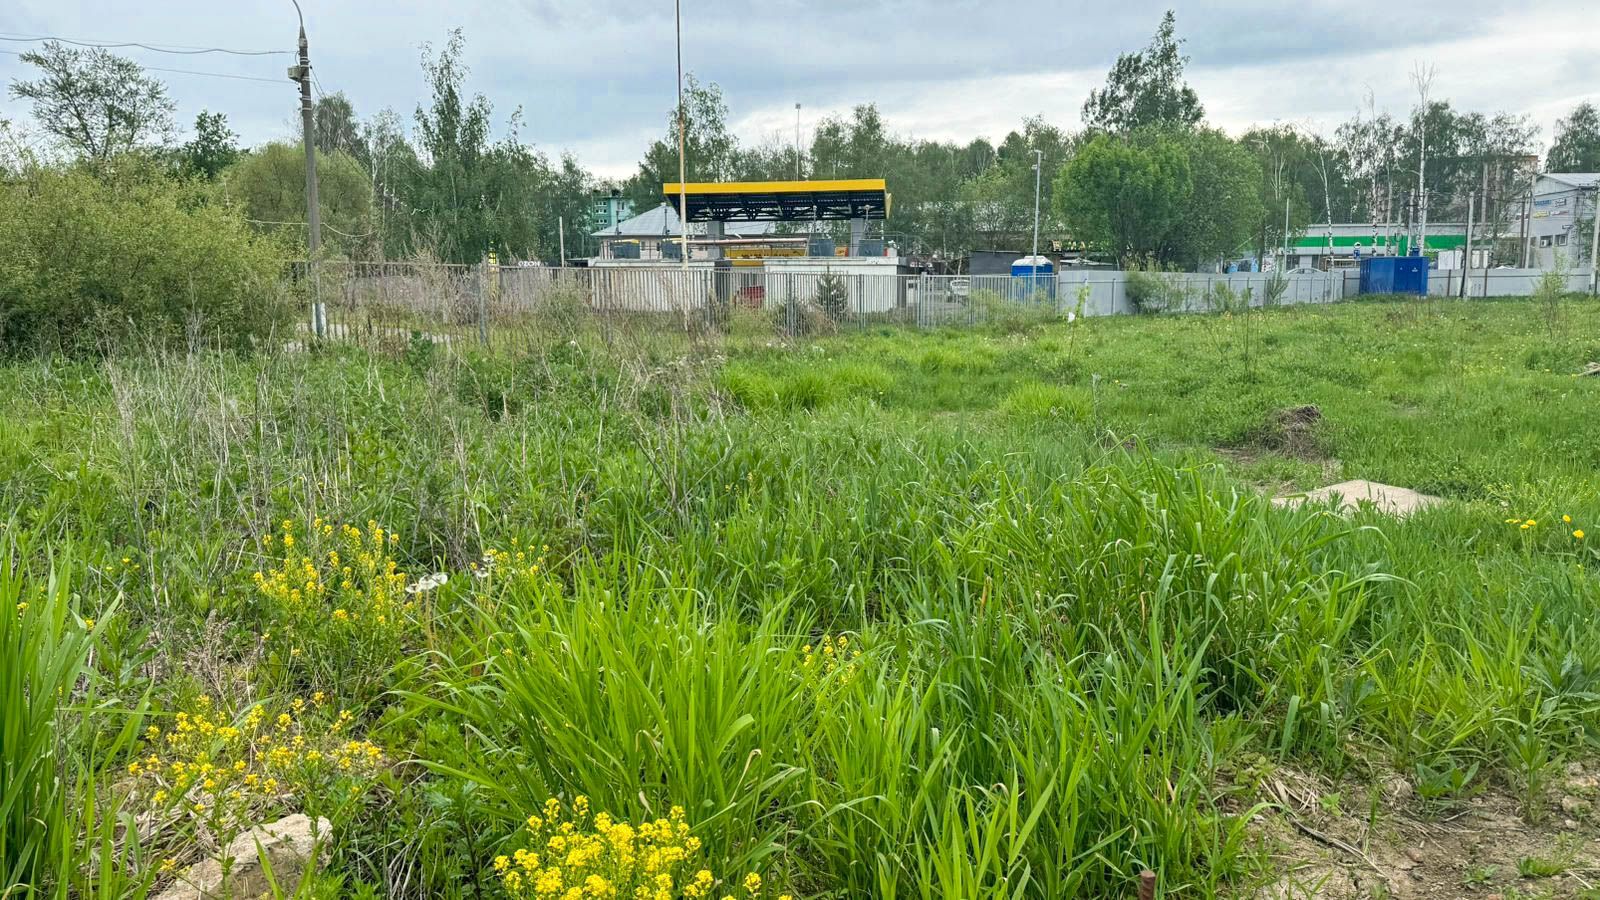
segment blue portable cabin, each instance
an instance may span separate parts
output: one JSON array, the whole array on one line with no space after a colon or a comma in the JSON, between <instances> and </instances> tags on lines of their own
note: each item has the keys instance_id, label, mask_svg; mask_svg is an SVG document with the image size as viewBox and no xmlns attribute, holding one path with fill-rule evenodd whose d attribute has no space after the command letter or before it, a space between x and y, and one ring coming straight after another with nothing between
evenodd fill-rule
<instances>
[{"instance_id":1,"label":"blue portable cabin","mask_svg":"<svg viewBox=\"0 0 1600 900\"><path fill-rule=\"evenodd\" d=\"M1046 256L1023 256L1011 264L1011 294L1013 299L1020 301L1030 301L1038 299L1055 299L1055 274L1054 265Z\"/></svg>"},{"instance_id":2,"label":"blue portable cabin","mask_svg":"<svg viewBox=\"0 0 1600 900\"><path fill-rule=\"evenodd\" d=\"M1359 294L1404 294L1427 295L1429 262L1426 256L1379 256L1363 258L1360 263Z\"/></svg>"}]
</instances>

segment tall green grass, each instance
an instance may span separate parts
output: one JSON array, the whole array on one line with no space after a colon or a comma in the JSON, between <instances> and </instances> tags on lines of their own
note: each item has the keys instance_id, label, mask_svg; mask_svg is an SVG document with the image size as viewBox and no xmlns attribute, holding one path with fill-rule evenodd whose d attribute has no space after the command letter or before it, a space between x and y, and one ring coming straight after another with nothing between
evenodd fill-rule
<instances>
[{"instance_id":1,"label":"tall green grass","mask_svg":"<svg viewBox=\"0 0 1600 900\"><path fill-rule=\"evenodd\" d=\"M147 695L161 715L219 688L265 698L325 690L400 762L334 837L327 883L356 895L467 896L493 893L492 860L545 798L578 796L634 822L682 804L718 875L755 870L795 896L1048 897L1131 895L1147 866L1167 896L1238 895L1263 874L1246 769L1271 762L1366 780L1397 769L1433 809L1489 786L1511 788L1536 820L1562 761L1589 753L1600 691L1600 637L1587 625L1600 598L1600 559L1574 529L1600 534L1593 383L1562 371L1592 353L1579 328L1556 337L1521 304L1458 305L1425 315L1393 303L1267 313L1254 323L1247 370L1229 320L1122 320L931 334L887 330L778 345L728 344L725 359L676 345L600 345L585 331L524 356L383 355L331 348L303 355L13 362L1 368L0 498L16 514L0 597L31 606L4 626L7 703L7 784L35 813L6 818L6 878L85 896L135 895L157 879L116 790ZM407 573L451 572L450 582L419 604L390 665L350 678L341 667L281 664L308 637L261 600L248 575L263 566L262 535L317 518L390 527ZM1380 477L1443 493L1451 502L1408 519L1271 506L1260 483ZM1252 439L1276 409L1319 405L1312 459ZM489 549L538 558L536 574L471 574ZM844 636L845 665L818 660ZM70 610L104 619L87 635Z\"/></svg>"}]
</instances>

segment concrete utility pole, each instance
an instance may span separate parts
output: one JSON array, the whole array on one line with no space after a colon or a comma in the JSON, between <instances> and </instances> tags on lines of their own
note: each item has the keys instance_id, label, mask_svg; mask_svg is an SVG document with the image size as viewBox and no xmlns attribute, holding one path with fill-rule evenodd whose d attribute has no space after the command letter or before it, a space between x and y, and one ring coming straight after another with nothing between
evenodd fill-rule
<instances>
[{"instance_id":1,"label":"concrete utility pole","mask_svg":"<svg viewBox=\"0 0 1600 900\"><path fill-rule=\"evenodd\" d=\"M1287 265L1289 242L1290 214L1290 200L1286 196L1285 201L1285 207L1283 237L1283 247L1281 265L1282 270L1287 271Z\"/></svg>"},{"instance_id":2,"label":"concrete utility pole","mask_svg":"<svg viewBox=\"0 0 1600 900\"><path fill-rule=\"evenodd\" d=\"M564 221L564 216L558 216L558 239L559 249L558 270L565 267L566 259Z\"/></svg>"},{"instance_id":3,"label":"concrete utility pole","mask_svg":"<svg viewBox=\"0 0 1600 900\"><path fill-rule=\"evenodd\" d=\"M1032 245L1030 264L1030 273L1037 276L1038 241L1040 216L1040 191L1043 151L1035 148L1033 152L1036 158L1035 167L1036 177Z\"/></svg>"},{"instance_id":4,"label":"concrete utility pole","mask_svg":"<svg viewBox=\"0 0 1600 900\"><path fill-rule=\"evenodd\" d=\"M683 301L683 312L686 328L688 323L689 253L687 242L687 230L688 220L686 198L686 157L685 112L683 100L683 76L681 38L681 0L675 0L675 19L677 60L678 136L679 166L680 170L679 193L680 242Z\"/></svg>"},{"instance_id":5,"label":"concrete utility pole","mask_svg":"<svg viewBox=\"0 0 1600 900\"><path fill-rule=\"evenodd\" d=\"M290 80L298 81L300 88L304 154L305 158L305 188L307 204L308 248L308 276L312 289L312 328L315 335L320 337L326 334L326 314L320 295L319 261L321 237L320 213L314 139L314 115L312 101L311 71L307 37L302 14L297 0L293 0L299 20L298 51L298 65L288 68Z\"/></svg>"},{"instance_id":6,"label":"concrete utility pole","mask_svg":"<svg viewBox=\"0 0 1600 900\"><path fill-rule=\"evenodd\" d=\"M1534 237L1533 221L1534 199L1539 174L1535 173L1531 177L1525 209L1524 222L1524 236L1523 268L1531 268Z\"/></svg>"},{"instance_id":7,"label":"concrete utility pole","mask_svg":"<svg viewBox=\"0 0 1600 900\"><path fill-rule=\"evenodd\" d=\"M1469 203L1466 228L1466 239L1459 296L1464 299L1467 295L1467 283L1470 272L1473 247L1473 222L1474 218L1476 194L1469 191Z\"/></svg>"},{"instance_id":8,"label":"concrete utility pole","mask_svg":"<svg viewBox=\"0 0 1600 900\"><path fill-rule=\"evenodd\" d=\"M1591 227L1591 251L1589 259L1590 267L1590 290L1592 295L1600 295L1600 183L1592 188Z\"/></svg>"}]
</instances>

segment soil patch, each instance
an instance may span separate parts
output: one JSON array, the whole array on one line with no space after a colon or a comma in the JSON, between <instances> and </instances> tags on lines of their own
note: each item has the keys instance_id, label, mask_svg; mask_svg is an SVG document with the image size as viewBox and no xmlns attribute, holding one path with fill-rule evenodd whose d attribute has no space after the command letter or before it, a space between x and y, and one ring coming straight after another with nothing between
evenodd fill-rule
<instances>
[{"instance_id":1,"label":"soil patch","mask_svg":"<svg viewBox=\"0 0 1600 900\"><path fill-rule=\"evenodd\" d=\"M1256 819L1255 830L1278 872L1270 883L1236 896L1268 898L1417 898L1421 900L1472 897L1494 900L1530 896L1564 898L1600 897L1600 831L1593 813L1600 769L1574 765L1528 822L1518 801L1498 786L1449 806L1429 806L1416 798L1409 783L1395 775L1379 786L1350 782L1334 786L1318 776L1280 768L1261 779L1260 794L1273 808Z\"/></svg>"}]
</instances>

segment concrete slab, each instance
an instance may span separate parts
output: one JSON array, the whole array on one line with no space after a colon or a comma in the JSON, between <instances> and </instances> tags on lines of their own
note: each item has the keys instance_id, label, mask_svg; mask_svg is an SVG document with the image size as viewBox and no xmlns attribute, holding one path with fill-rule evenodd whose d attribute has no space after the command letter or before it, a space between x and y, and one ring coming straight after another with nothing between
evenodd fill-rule
<instances>
[{"instance_id":1,"label":"concrete slab","mask_svg":"<svg viewBox=\"0 0 1600 900\"><path fill-rule=\"evenodd\" d=\"M1358 508L1362 501L1369 501L1381 512L1403 518L1416 511L1443 502L1440 497L1420 493L1410 489L1363 480L1350 480L1300 494L1276 497L1271 500L1277 506L1298 506L1307 502L1324 503L1335 497L1338 508L1352 510Z\"/></svg>"}]
</instances>

